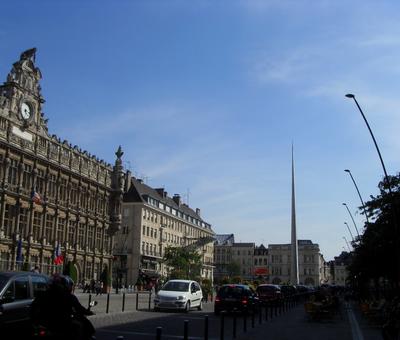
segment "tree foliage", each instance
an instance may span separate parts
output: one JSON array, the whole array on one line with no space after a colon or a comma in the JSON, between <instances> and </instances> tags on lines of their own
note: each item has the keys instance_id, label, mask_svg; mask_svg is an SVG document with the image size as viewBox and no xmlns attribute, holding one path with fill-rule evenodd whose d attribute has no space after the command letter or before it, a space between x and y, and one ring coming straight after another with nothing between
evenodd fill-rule
<instances>
[{"instance_id":1,"label":"tree foliage","mask_svg":"<svg viewBox=\"0 0 400 340\"><path fill-rule=\"evenodd\" d=\"M196 280L200 277L202 265L201 256L196 250L192 250L184 247L166 247L163 262L170 268L169 275L170 279L189 279Z\"/></svg>"},{"instance_id":2,"label":"tree foliage","mask_svg":"<svg viewBox=\"0 0 400 340\"><path fill-rule=\"evenodd\" d=\"M371 223L366 223L364 229L364 233L353 243L354 249L352 256L352 260L348 268L350 274L349 278L353 283L361 287L371 282L385 281L389 282L394 286L398 286L399 281L400 265L399 219L400 204L400 173L398 176L389 176L390 189L386 181L380 182L378 186L379 190L379 195L375 196L370 196L371 200L365 203L366 211Z\"/></svg>"}]
</instances>

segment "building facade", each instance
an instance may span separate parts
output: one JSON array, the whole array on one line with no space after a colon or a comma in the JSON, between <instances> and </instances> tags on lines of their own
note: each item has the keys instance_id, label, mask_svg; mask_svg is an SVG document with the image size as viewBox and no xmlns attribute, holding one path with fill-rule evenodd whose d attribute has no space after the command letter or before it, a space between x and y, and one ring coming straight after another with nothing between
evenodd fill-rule
<instances>
[{"instance_id":1,"label":"building facade","mask_svg":"<svg viewBox=\"0 0 400 340\"><path fill-rule=\"evenodd\" d=\"M202 256L202 264L201 277L213 280L213 251L214 233L210 225L201 218L199 209L194 210L182 202L179 195L169 196L163 188L154 189L147 185L141 180L132 177L129 181L130 186L124 196L122 222L121 231L117 234L114 247L114 252L117 256L118 266L121 271L121 280L124 285L135 285L139 280L148 283L161 276L168 277L168 269L162 261L166 247L191 247L198 250Z\"/></svg>"},{"instance_id":2,"label":"building facade","mask_svg":"<svg viewBox=\"0 0 400 340\"><path fill-rule=\"evenodd\" d=\"M215 279L217 282L220 278L238 276L243 280L259 280L270 283L279 284L290 283L291 259L291 244L271 244L266 247L263 245L257 246L253 243L235 243L233 234L228 235L217 235L214 249ZM323 283L326 283L329 277L329 270L319 249L318 245L309 240L298 240L299 260L299 272L300 284L317 286ZM232 273L233 263L238 268L237 273Z\"/></svg>"},{"instance_id":3,"label":"building facade","mask_svg":"<svg viewBox=\"0 0 400 340\"><path fill-rule=\"evenodd\" d=\"M325 263L323 257L320 253L319 245L313 243L309 240L298 240L299 277L299 284L318 286L325 281L324 271ZM291 244L271 244L268 248L269 252L270 276L271 283L277 284L286 283L290 283L291 257Z\"/></svg>"},{"instance_id":4,"label":"building facade","mask_svg":"<svg viewBox=\"0 0 400 340\"><path fill-rule=\"evenodd\" d=\"M255 243L234 243L232 246L232 262L239 264L240 270L240 275L242 279L247 280L252 280L254 277L254 257Z\"/></svg>"},{"instance_id":5,"label":"building facade","mask_svg":"<svg viewBox=\"0 0 400 340\"><path fill-rule=\"evenodd\" d=\"M112 237L120 227L122 195L124 187L124 174L122 170L122 150L118 149L114 167L64 140L48 133L47 120L42 111L43 99L40 86L41 72L35 64L36 48L23 52L19 60L15 62L4 84L0 86L0 270L30 269L36 266L43 272L49 274L55 271L60 271L68 264L72 274L80 281L86 279L98 279L106 267L111 273L112 259Z\"/></svg>"},{"instance_id":6,"label":"building facade","mask_svg":"<svg viewBox=\"0 0 400 340\"><path fill-rule=\"evenodd\" d=\"M218 282L225 277L233 276L231 272L233 268L231 267L232 261L232 246L235 241L234 238L234 234L225 234L223 235L215 235L214 250L214 281ZM239 273L236 274L239 275Z\"/></svg>"}]
</instances>

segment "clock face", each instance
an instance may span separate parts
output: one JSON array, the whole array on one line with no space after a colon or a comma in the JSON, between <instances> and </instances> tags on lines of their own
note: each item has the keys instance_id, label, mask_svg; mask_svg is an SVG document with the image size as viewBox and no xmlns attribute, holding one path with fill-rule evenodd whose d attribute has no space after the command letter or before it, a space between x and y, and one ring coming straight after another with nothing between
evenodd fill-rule
<instances>
[{"instance_id":1,"label":"clock face","mask_svg":"<svg viewBox=\"0 0 400 340\"><path fill-rule=\"evenodd\" d=\"M21 115L23 119L28 120L31 116L31 109L29 105L27 103L23 102L21 105L20 109L21 111Z\"/></svg>"}]
</instances>

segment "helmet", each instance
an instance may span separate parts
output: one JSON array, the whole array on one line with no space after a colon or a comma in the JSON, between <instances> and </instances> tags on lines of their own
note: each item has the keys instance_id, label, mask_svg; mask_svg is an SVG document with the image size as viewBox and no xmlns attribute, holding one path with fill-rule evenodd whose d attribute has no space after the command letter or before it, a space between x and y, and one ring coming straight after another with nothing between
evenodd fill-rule
<instances>
[{"instance_id":1,"label":"helmet","mask_svg":"<svg viewBox=\"0 0 400 340\"><path fill-rule=\"evenodd\" d=\"M74 281L70 277L66 275L62 275L58 273L54 273L52 276L50 283L50 286L60 289L60 288L68 291L72 291L74 285Z\"/></svg>"}]
</instances>

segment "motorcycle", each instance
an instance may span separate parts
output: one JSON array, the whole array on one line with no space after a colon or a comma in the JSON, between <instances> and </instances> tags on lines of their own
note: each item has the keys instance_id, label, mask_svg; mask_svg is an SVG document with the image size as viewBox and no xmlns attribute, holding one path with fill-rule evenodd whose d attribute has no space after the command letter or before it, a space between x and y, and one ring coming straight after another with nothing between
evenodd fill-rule
<instances>
[{"instance_id":1,"label":"motorcycle","mask_svg":"<svg viewBox=\"0 0 400 340\"><path fill-rule=\"evenodd\" d=\"M79 335L74 335L72 329L65 329L51 330L47 327L41 324L33 324L33 339L54 340L90 340L94 339L95 330L90 320L83 314L77 315L71 315L71 324L76 326L75 329L79 329ZM87 315L94 315L95 313L90 310L92 306L93 307L97 305L97 301L91 301L87 310L91 313Z\"/></svg>"}]
</instances>

